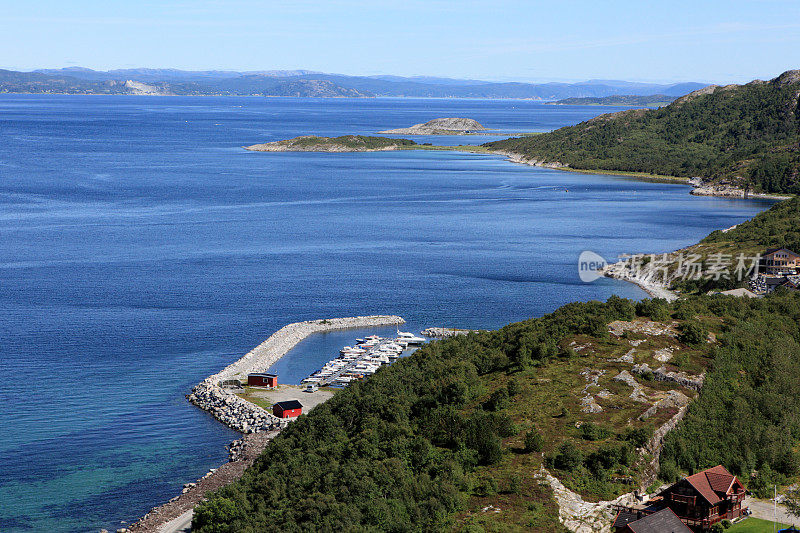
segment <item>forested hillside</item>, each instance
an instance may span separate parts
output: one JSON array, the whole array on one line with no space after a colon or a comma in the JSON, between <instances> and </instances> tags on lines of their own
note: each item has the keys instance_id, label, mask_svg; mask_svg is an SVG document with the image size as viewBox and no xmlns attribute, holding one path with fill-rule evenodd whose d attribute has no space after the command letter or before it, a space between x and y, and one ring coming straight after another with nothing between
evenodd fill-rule
<instances>
[{"instance_id":1,"label":"forested hillside","mask_svg":"<svg viewBox=\"0 0 800 533\"><path fill-rule=\"evenodd\" d=\"M660 471L668 478L719 462L746 479L754 468L771 476L789 476L796 461L792 451L800 430L800 296L782 293L760 301L703 296L668 304L657 299L636 303L614 297L607 302L572 303L544 317L510 325L499 330L431 343L363 382L354 384L285 429L238 482L220 491L195 510L193 529L200 532L232 532L328 530L362 531L523 530L563 532L549 486L538 483L534 475L543 464L572 489L591 499L606 499L632 489L626 480L641 481L641 449L654 429L676 412L663 400L694 396L693 392L641 373L633 382L621 371L643 361L692 374L709 371L703 394L690 409L686 421L669 439ZM666 351L672 355L668 363L653 362ZM486 513L489 504L503 511Z\"/></svg>"},{"instance_id":2,"label":"forested hillside","mask_svg":"<svg viewBox=\"0 0 800 533\"><path fill-rule=\"evenodd\" d=\"M725 332L714 355L713 369L706 380L702 394L690 407L686 417L678 428L667 436L661 458L661 477L666 481L674 481L684 472L692 472L721 463L748 483L748 488L761 497L770 497L773 485L791 482L800 472L800 457L796 450L800 429L800 305L798 293L783 293L760 299L717 297L681 303L683 314L718 315L725 320ZM751 473L758 474L751 480Z\"/></svg>"},{"instance_id":3,"label":"forested hillside","mask_svg":"<svg viewBox=\"0 0 800 533\"><path fill-rule=\"evenodd\" d=\"M800 193L800 161L798 107L800 91L800 71L789 71L769 82L755 81L743 86L709 87L678 99L668 106L653 110L632 110L598 117L574 126L562 128L543 135L492 142L484 145L491 149L519 154L529 159L559 163L577 169L636 172L687 177L700 177L718 182L729 182L758 191L781 193Z\"/></svg>"},{"instance_id":4,"label":"forested hillside","mask_svg":"<svg viewBox=\"0 0 800 533\"><path fill-rule=\"evenodd\" d=\"M662 94L657 94L653 95L616 95L601 97L567 98L548 103L548 105L594 105L617 106L660 106L665 105L675 100L678 96L669 96Z\"/></svg>"}]
</instances>

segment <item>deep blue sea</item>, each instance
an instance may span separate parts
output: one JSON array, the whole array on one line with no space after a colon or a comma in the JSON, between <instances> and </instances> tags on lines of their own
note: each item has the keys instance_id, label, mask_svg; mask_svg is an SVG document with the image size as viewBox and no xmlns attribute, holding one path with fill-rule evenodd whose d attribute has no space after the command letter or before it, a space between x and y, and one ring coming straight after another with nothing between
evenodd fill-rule
<instances>
[{"instance_id":1,"label":"deep blue sea","mask_svg":"<svg viewBox=\"0 0 800 533\"><path fill-rule=\"evenodd\" d=\"M573 300L604 299L614 293L637 299L645 295L636 287L609 279L583 285L577 278L577 254L588 248L611 258L626 252L662 252L688 245L715 229L731 226L768 207L767 202L691 197L688 187L541 169L510 163L499 157L449 152L317 153L251 153L240 146L312 133L324 135L364 134L447 116L472 117L488 127L510 132L551 130L615 109L542 105L534 102L468 100L26 96L1 95L0 100L0 364L0 531L112 531L179 493L181 486L227 460L225 445L237 436L183 399L192 385L248 351L286 323L317 318L387 313L405 316L413 332L431 325L488 328L543 314ZM278 364L284 377L301 377L335 354L328 352L364 333L349 332L307 340ZM434 143L479 143L491 137L435 138Z\"/></svg>"}]
</instances>

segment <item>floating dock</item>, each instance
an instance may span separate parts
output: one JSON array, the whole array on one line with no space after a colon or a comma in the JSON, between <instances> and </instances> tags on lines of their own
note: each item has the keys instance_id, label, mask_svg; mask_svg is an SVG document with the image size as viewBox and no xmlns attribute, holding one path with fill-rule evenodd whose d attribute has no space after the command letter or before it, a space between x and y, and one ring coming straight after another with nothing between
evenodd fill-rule
<instances>
[{"instance_id":1,"label":"floating dock","mask_svg":"<svg viewBox=\"0 0 800 533\"><path fill-rule=\"evenodd\" d=\"M353 381L357 381L375 373L381 366L393 363L411 346L423 344L425 339L406 333L398 332L398 336L394 338L385 338L372 335L364 339L357 339L356 346L347 346L342 349L339 356L331 360L310 376L301 382L306 385L329 386L346 386Z\"/></svg>"}]
</instances>

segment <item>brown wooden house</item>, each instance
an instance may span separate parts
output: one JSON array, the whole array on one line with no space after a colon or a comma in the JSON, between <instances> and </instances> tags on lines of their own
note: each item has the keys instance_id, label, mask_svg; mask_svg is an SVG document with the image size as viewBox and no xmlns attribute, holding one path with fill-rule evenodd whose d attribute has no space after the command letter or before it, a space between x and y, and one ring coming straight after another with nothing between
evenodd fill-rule
<instances>
[{"instance_id":1,"label":"brown wooden house","mask_svg":"<svg viewBox=\"0 0 800 533\"><path fill-rule=\"evenodd\" d=\"M785 248L772 248L766 250L762 256L759 268L760 272L773 275L777 275L796 272L800 267L800 255L792 251Z\"/></svg>"},{"instance_id":2,"label":"brown wooden house","mask_svg":"<svg viewBox=\"0 0 800 533\"><path fill-rule=\"evenodd\" d=\"M731 520L742 516L744 510L742 505L745 495L745 488L739 480L722 466L718 465L685 478L667 489L662 494L665 505L671 509L688 526L697 531L707 530L712 525L725 519Z\"/></svg>"}]
</instances>

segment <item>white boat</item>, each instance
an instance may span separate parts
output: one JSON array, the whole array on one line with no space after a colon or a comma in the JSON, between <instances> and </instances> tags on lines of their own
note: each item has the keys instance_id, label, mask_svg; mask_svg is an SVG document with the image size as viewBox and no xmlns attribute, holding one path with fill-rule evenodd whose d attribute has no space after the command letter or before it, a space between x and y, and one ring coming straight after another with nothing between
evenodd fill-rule
<instances>
[{"instance_id":1,"label":"white boat","mask_svg":"<svg viewBox=\"0 0 800 533\"><path fill-rule=\"evenodd\" d=\"M416 336L412 333L408 332L400 332L398 329L397 334L397 342L404 342L410 345L419 345L425 343L427 339L420 337Z\"/></svg>"}]
</instances>

